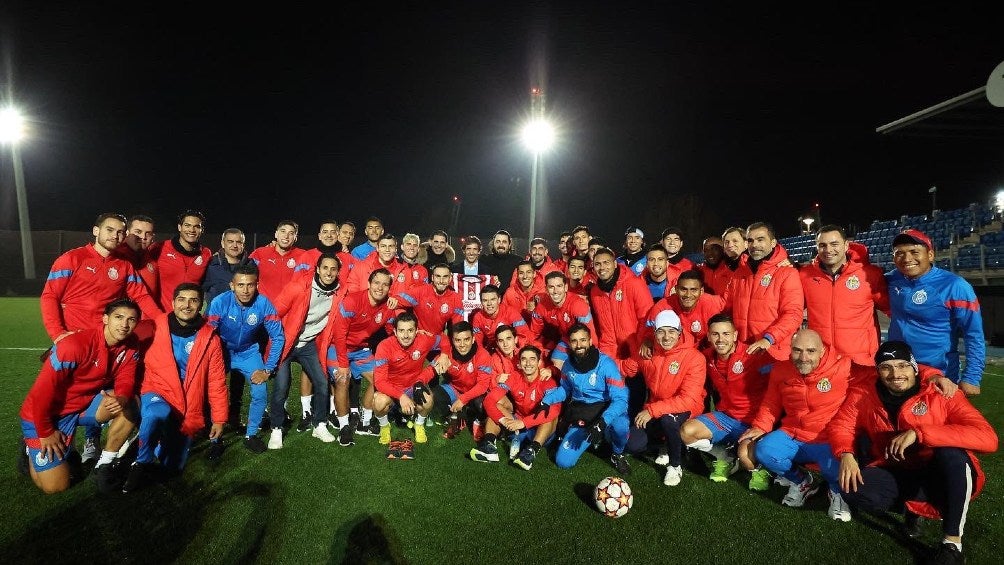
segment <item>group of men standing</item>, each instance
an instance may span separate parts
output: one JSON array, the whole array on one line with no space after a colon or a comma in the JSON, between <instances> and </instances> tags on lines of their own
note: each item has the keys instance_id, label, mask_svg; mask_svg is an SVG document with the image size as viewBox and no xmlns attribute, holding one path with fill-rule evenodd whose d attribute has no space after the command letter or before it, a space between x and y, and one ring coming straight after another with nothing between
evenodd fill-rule
<instances>
[{"instance_id":1,"label":"group of men standing","mask_svg":"<svg viewBox=\"0 0 1004 565\"><path fill-rule=\"evenodd\" d=\"M447 439L469 427L476 443L469 456L476 461L499 462L498 440L508 438L511 462L528 471L541 449L550 444L557 467L570 468L589 448L608 443L611 463L622 475L631 471L627 455L654 452L669 487L682 482L684 447L712 455L712 481L723 482L742 465L751 471L749 488L766 490L772 475L789 488L782 504L799 507L821 487L815 469L828 484L830 518L847 522L851 506L881 512L905 501L914 514L945 517L945 543L936 548L938 559L961 558L961 535L968 503L983 483L974 451L995 451L998 437L965 397L979 394L985 354L979 305L969 283L934 266L934 248L926 234L907 229L892 241L896 270L883 275L839 226L824 226L817 235L818 256L809 265L792 265L769 224L758 222L704 240L705 261L697 266L683 256L682 230L669 228L649 247L640 228L628 228L620 254L581 225L561 235L556 260L542 238L531 240L526 257L513 253L511 236L500 229L486 254L477 236L462 238L462 255L457 258L445 234L393 236L373 217L364 223L365 242L353 248L354 224L323 221L313 250L296 248L299 225L280 221L271 243L246 254L241 230L227 229L215 254L200 243L205 218L192 210L179 215L177 237L155 243L152 219L104 214L94 222L94 243L67 252L54 263L41 298L43 321L54 343L21 412L27 472L46 493L66 490L72 481L73 434L78 424L88 428L82 459L97 459L95 475L102 490L119 489L113 462L135 428L140 448L122 489L135 490L154 467L181 472L193 436L205 429L218 457L225 423L236 424L246 386L250 393L243 445L254 453L283 448L292 361L302 366L300 431L348 447L357 435L375 435L393 457L411 457L413 442L392 442L391 418L406 420L416 443L426 443L430 417L444 424ZM889 341L880 346L878 312L890 314ZM104 423L109 428L99 456L96 440ZM268 443L258 436L268 408ZM855 449L865 435L871 440L868 454ZM965 344L964 367L956 349L959 337Z\"/></svg>"}]
</instances>

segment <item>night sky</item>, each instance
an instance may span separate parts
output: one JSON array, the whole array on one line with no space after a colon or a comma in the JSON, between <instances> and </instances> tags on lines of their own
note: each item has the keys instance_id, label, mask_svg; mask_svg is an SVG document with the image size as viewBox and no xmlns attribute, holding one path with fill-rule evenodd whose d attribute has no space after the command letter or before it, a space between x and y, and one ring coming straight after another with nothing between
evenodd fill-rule
<instances>
[{"instance_id":1,"label":"night sky","mask_svg":"<svg viewBox=\"0 0 1004 565\"><path fill-rule=\"evenodd\" d=\"M990 14L959 4L939 12L913 5L898 9L862 5L784 14L681 5L465 3L426 9L424 3L330 6L323 12L293 12L277 4L223 10L202 4L164 8L3 5L0 23L18 102L34 121L23 155L33 229L83 229L103 210L150 214L169 232L176 212L193 207L206 212L210 232L232 225L265 233L282 217L297 219L311 235L323 217L360 222L374 213L395 233L448 228L452 194L463 198L458 232L488 234L501 227L526 235L531 157L518 140L518 130L529 109L529 88L538 83L546 90L548 113L559 126L560 144L545 157L547 188L538 232L551 237L579 222L616 241L630 223L654 230L695 217L706 218L705 234L718 233L727 225L767 219L784 235L795 233L797 216L818 201L824 221L866 226L874 219L930 211L929 186L938 185L938 206L946 209L988 199L1004 182L1004 151L998 142L877 135L874 128L982 85L1004 54L1004 38ZM8 152L0 160L0 228L17 228Z\"/></svg>"}]
</instances>

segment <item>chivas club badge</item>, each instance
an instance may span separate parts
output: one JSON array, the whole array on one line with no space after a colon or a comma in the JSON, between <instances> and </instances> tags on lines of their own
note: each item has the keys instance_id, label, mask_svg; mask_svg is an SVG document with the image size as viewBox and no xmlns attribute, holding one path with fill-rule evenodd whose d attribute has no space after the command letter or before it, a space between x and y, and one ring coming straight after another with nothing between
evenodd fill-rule
<instances>
[{"instance_id":1,"label":"chivas club badge","mask_svg":"<svg viewBox=\"0 0 1004 565\"><path fill-rule=\"evenodd\" d=\"M922 416L926 414L928 410L928 407L926 403L922 401L918 401L912 408L911 411L914 415L918 416Z\"/></svg>"},{"instance_id":2,"label":"chivas club badge","mask_svg":"<svg viewBox=\"0 0 1004 565\"><path fill-rule=\"evenodd\" d=\"M247 324L252 326L257 324L258 318L256 313L252 312L247 316L246 320Z\"/></svg>"},{"instance_id":3,"label":"chivas club badge","mask_svg":"<svg viewBox=\"0 0 1004 565\"><path fill-rule=\"evenodd\" d=\"M403 272L401 273L399 273L397 278L399 283L404 283L405 281L405 276Z\"/></svg>"},{"instance_id":4,"label":"chivas club badge","mask_svg":"<svg viewBox=\"0 0 1004 565\"><path fill-rule=\"evenodd\" d=\"M740 361L736 361L733 365L731 371L736 374L741 374L744 370L744 366L742 362Z\"/></svg>"},{"instance_id":5,"label":"chivas club badge","mask_svg":"<svg viewBox=\"0 0 1004 565\"><path fill-rule=\"evenodd\" d=\"M590 375L589 380L590 387L591 386L595 386L597 383L597 375L595 372Z\"/></svg>"},{"instance_id":6,"label":"chivas club badge","mask_svg":"<svg viewBox=\"0 0 1004 565\"><path fill-rule=\"evenodd\" d=\"M418 350L416 350L412 352L411 356L413 360L418 360L421 356L421 352Z\"/></svg>"},{"instance_id":7,"label":"chivas club badge","mask_svg":"<svg viewBox=\"0 0 1004 565\"><path fill-rule=\"evenodd\" d=\"M860 286L860 279L856 275L852 275L846 280L845 285L849 290L857 290Z\"/></svg>"},{"instance_id":8,"label":"chivas club badge","mask_svg":"<svg viewBox=\"0 0 1004 565\"><path fill-rule=\"evenodd\" d=\"M622 290L618 290L615 294L615 300L619 302L623 300L623 292Z\"/></svg>"},{"instance_id":9,"label":"chivas club badge","mask_svg":"<svg viewBox=\"0 0 1004 565\"><path fill-rule=\"evenodd\" d=\"M694 320L691 324L690 328L693 333L697 333L701 331L701 322L698 320Z\"/></svg>"},{"instance_id":10,"label":"chivas club badge","mask_svg":"<svg viewBox=\"0 0 1004 565\"><path fill-rule=\"evenodd\" d=\"M472 373L474 372L474 367L473 362L469 362L467 366L467 372Z\"/></svg>"},{"instance_id":11,"label":"chivas club badge","mask_svg":"<svg viewBox=\"0 0 1004 565\"><path fill-rule=\"evenodd\" d=\"M449 309L449 307L446 303L442 304L440 308L440 312L441 314L445 314L448 313Z\"/></svg>"},{"instance_id":12,"label":"chivas club badge","mask_svg":"<svg viewBox=\"0 0 1004 565\"><path fill-rule=\"evenodd\" d=\"M769 285L772 279L772 275L768 273L763 276L760 281L760 285L764 287L770 286Z\"/></svg>"},{"instance_id":13,"label":"chivas club badge","mask_svg":"<svg viewBox=\"0 0 1004 565\"><path fill-rule=\"evenodd\" d=\"M827 378L823 378L818 382L816 386L817 390L824 393L830 391L832 387L831 383Z\"/></svg>"},{"instance_id":14,"label":"chivas club badge","mask_svg":"<svg viewBox=\"0 0 1004 565\"><path fill-rule=\"evenodd\" d=\"M286 262L286 266L291 269L293 269L296 265L296 261L292 258L291 258Z\"/></svg>"},{"instance_id":15,"label":"chivas club badge","mask_svg":"<svg viewBox=\"0 0 1004 565\"><path fill-rule=\"evenodd\" d=\"M912 302L915 304L920 305L925 303L928 297L925 290L919 290L913 294L912 298Z\"/></svg>"},{"instance_id":16,"label":"chivas club badge","mask_svg":"<svg viewBox=\"0 0 1004 565\"><path fill-rule=\"evenodd\" d=\"M112 267L110 269L109 267L107 274L109 279L112 280L116 280L119 278L119 274L116 268Z\"/></svg>"},{"instance_id":17,"label":"chivas club badge","mask_svg":"<svg viewBox=\"0 0 1004 565\"><path fill-rule=\"evenodd\" d=\"M669 366L668 370L670 374L674 375L678 374L678 373L680 369L680 363L677 361L673 361Z\"/></svg>"},{"instance_id":18,"label":"chivas club badge","mask_svg":"<svg viewBox=\"0 0 1004 565\"><path fill-rule=\"evenodd\" d=\"M380 312L378 312L374 318L374 322L378 324L382 323L382 313Z\"/></svg>"},{"instance_id":19,"label":"chivas club badge","mask_svg":"<svg viewBox=\"0 0 1004 565\"><path fill-rule=\"evenodd\" d=\"M194 264L197 265L202 265L203 263L203 258L200 254L194 261Z\"/></svg>"}]
</instances>

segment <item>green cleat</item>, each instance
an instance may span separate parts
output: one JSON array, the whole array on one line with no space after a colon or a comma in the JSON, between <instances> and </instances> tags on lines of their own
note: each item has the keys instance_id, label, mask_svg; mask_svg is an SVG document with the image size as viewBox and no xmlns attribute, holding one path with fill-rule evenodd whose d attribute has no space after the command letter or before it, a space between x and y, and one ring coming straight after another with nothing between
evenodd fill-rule
<instances>
[{"instance_id":1,"label":"green cleat","mask_svg":"<svg viewBox=\"0 0 1004 565\"><path fill-rule=\"evenodd\" d=\"M759 468L752 471L750 480L748 486L749 490L760 491L765 491L769 489L771 476L768 470L761 468Z\"/></svg>"},{"instance_id":2,"label":"green cleat","mask_svg":"<svg viewBox=\"0 0 1004 565\"><path fill-rule=\"evenodd\" d=\"M716 459L713 464L713 470L709 476L710 480L714 482L726 482L728 478L731 474L735 473L737 469L737 465L735 461L731 462L723 459Z\"/></svg>"}]
</instances>

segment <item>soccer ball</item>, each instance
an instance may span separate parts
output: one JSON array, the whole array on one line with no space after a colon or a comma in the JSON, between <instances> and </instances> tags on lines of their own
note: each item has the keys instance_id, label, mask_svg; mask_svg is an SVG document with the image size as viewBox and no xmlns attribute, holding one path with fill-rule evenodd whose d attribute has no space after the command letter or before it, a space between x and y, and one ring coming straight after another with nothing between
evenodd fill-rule
<instances>
[{"instance_id":1,"label":"soccer ball","mask_svg":"<svg viewBox=\"0 0 1004 565\"><path fill-rule=\"evenodd\" d=\"M633 493L628 483L619 477L606 477L599 482L595 488L594 493L595 504L600 512L609 517L618 518L626 514L633 505Z\"/></svg>"}]
</instances>

